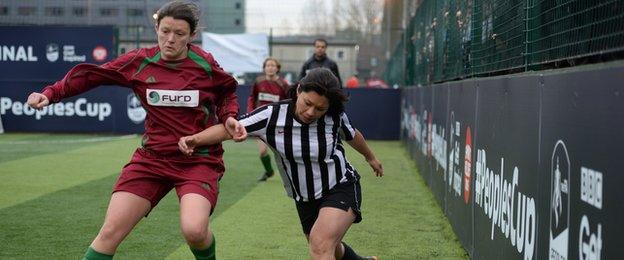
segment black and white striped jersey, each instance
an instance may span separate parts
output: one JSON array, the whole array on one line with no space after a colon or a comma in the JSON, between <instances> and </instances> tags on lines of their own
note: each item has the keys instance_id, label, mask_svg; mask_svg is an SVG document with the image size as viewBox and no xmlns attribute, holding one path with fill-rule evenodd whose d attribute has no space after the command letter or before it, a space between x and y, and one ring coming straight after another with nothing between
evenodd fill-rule
<instances>
[{"instance_id":1,"label":"black and white striped jersey","mask_svg":"<svg viewBox=\"0 0 624 260\"><path fill-rule=\"evenodd\" d=\"M355 135L355 130L351 125L345 112L338 116L331 116L327 115L310 124L301 123L294 115L295 104L290 100L285 100L280 102L261 107L240 117L241 124L245 126L249 135L259 137L269 145L276 155L276 159L287 194L297 201L308 201L320 198L328 193L336 184L357 181L359 176L356 170L351 166L346 157L344 148L339 139L352 140Z\"/></svg>"}]
</instances>

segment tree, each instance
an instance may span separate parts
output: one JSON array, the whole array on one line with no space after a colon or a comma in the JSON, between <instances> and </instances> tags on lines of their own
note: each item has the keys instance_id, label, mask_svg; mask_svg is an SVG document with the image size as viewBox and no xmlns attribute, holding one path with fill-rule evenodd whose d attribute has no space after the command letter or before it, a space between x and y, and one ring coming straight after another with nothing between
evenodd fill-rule
<instances>
[{"instance_id":1,"label":"tree","mask_svg":"<svg viewBox=\"0 0 624 260\"><path fill-rule=\"evenodd\" d=\"M372 34L381 34L381 22L383 18L383 14L384 0L350 0L344 1L334 0L330 0L331 6L328 5L326 0L307 0L304 8L300 16L301 18L301 34L324 35L334 35L338 31L349 33L350 32L357 32L360 34L355 36L356 39L363 39L369 42ZM331 12L327 10L331 7Z\"/></svg>"},{"instance_id":2,"label":"tree","mask_svg":"<svg viewBox=\"0 0 624 260\"><path fill-rule=\"evenodd\" d=\"M335 32L335 27L330 26L331 18L328 14L324 0L308 0L300 16L301 21L301 34L320 35L333 35Z\"/></svg>"},{"instance_id":3,"label":"tree","mask_svg":"<svg viewBox=\"0 0 624 260\"><path fill-rule=\"evenodd\" d=\"M345 28L342 29L350 30L360 32L360 37L369 42L373 34L381 34L381 22L383 18L383 10L384 0L349 0L341 6L340 13L344 20Z\"/></svg>"}]
</instances>

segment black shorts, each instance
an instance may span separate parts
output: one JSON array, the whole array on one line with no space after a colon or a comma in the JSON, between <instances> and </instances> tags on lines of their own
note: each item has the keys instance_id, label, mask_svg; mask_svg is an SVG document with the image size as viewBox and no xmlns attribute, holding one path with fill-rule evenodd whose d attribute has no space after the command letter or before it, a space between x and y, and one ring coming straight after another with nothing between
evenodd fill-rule
<instances>
[{"instance_id":1,"label":"black shorts","mask_svg":"<svg viewBox=\"0 0 624 260\"><path fill-rule=\"evenodd\" d=\"M304 234L310 234L312 228L318 216L320 209L324 207L329 207L341 209L347 212L350 207L352 209L356 216L354 223L359 223L362 219L360 208L361 204L361 189L359 180L353 183L345 183L339 184L332 188L327 195L317 200L306 202L295 202Z\"/></svg>"}]
</instances>

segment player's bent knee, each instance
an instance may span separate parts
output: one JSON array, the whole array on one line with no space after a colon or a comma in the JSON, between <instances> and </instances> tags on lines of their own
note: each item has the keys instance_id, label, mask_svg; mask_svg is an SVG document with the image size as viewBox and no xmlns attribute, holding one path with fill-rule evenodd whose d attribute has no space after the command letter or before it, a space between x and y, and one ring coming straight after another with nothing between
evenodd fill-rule
<instances>
[{"instance_id":1,"label":"player's bent knee","mask_svg":"<svg viewBox=\"0 0 624 260\"><path fill-rule=\"evenodd\" d=\"M336 248L336 244L331 239L327 239L321 236L310 235L309 240L309 245L311 253L315 255L322 255L329 254L329 253L333 254L334 249Z\"/></svg>"},{"instance_id":2,"label":"player's bent knee","mask_svg":"<svg viewBox=\"0 0 624 260\"><path fill-rule=\"evenodd\" d=\"M114 243L112 244L118 243L123 239L125 232L116 227L112 225L105 225L100 229L99 233L98 238L102 241L109 243Z\"/></svg>"},{"instance_id":3,"label":"player's bent knee","mask_svg":"<svg viewBox=\"0 0 624 260\"><path fill-rule=\"evenodd\" d=\"M188 226L182 228L182 232L185 239L188 243L193 244L200 244L204 242L208 237L208 232L207 227L202 227L198 225L193 226L195 227Z\"/></svg>"}]
</instances>

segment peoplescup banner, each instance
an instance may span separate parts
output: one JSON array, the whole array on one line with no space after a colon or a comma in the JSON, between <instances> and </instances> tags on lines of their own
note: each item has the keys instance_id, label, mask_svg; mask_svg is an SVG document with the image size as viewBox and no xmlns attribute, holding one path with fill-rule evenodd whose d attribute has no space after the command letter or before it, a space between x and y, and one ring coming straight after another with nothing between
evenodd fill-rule
<instances>
[{"instance_id":1,"label":"peoplescup banner","mask_svg":"<svg viewBox=\"0 0 624 260\"><path fill-rule=\"evenodd\" d=\"M427 180L460 240L473 259L623 259L624 253L620 237L624 230L620 217L624 215L624 190L620 187L624 180L621 170L624 166L621 149L624 145L624 95L620 84L624 81L624 65L542 74L529 74L469 80L403 90L402 137L412 154L416 161L421 175ZM447 153L446 194L440 195L431 177L436 175L428 156L435 153L435 139L447 138ZM436 108L443 107L445 92L436 90L449 87L448 100L447 135L442 135L436 124L444 124L436 118ZM434 98L414 98L414 93L433 93ZM433 107L433 119L428 115L429 107Z\"/></svg>"}]
</instances>

